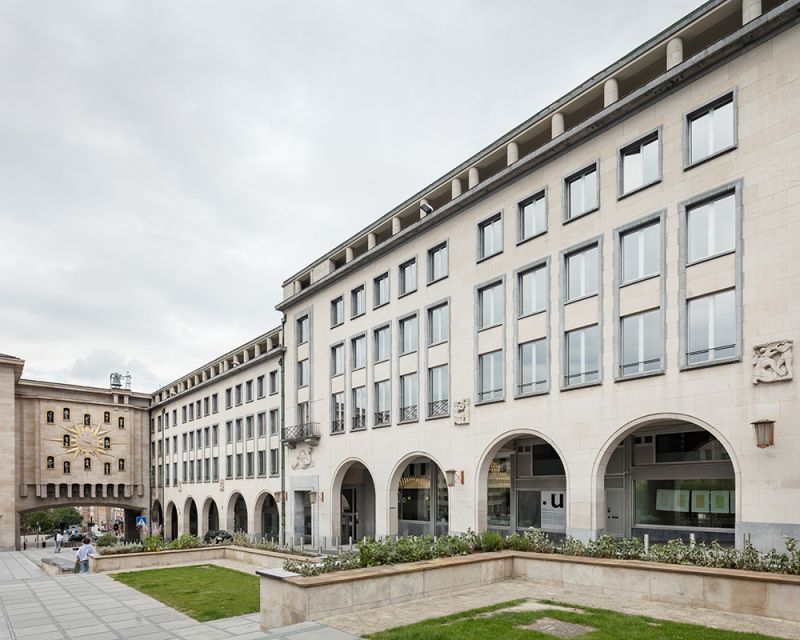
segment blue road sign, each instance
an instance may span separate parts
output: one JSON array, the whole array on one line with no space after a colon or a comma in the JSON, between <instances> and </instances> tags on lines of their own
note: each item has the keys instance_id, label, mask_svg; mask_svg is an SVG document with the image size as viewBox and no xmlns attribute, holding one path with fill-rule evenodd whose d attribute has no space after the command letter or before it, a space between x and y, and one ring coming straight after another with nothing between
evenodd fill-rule
<instances>
[{"instance_id":1,"label":"blue road sign","mask_svg":"<svg viewBox=\"0 0 800 640\"><path fill-rule=\"evenodd\" d=\"M145 516L136 516L136 527L143 527L147 526L147 517Z\"/></svg>"}]
</instances>

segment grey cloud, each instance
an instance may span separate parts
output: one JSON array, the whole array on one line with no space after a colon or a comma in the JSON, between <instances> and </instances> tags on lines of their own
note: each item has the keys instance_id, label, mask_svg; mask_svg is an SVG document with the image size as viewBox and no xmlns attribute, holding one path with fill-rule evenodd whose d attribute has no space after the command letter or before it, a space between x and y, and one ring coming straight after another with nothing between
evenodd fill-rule
<instances>
[{"instance_id":1,"label":"grey cloud","mask_svg":"<svg viewBox=\"0 0 800 640\"><path fill-rule=\"evenodd\" d=\"M108 370L92 353L119 353L117 361L145 363L153 381L166 382L279 323L276 303L282 280L583 80L695 7L697 0L542 3L519 0L422 2L201 0L118 2L9 0L0 10L0 217L0 350L24 357L31 372L106 385Z\"/></svg>"}]
</instances>

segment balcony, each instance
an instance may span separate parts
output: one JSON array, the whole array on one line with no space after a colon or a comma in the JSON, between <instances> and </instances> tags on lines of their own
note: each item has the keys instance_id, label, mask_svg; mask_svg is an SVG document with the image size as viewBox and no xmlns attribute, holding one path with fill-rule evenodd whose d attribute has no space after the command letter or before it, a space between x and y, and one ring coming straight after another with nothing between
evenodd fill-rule
<instances>
[{"instance_id":1,"label":"balcony","mask_svg":"<svg viewBox=\"0 0 800 640\"><path fill-rule=\"evenodd\" d=\"M429 403L428 412L428 417L440 417L449 415L449 399L444 399L435 401Z\"/></svg>"},{"instance_id":2,"label":"balcony","mask_svg":"<svg viewBox=\"0 0 800 640\"><path fill-rule=\"evenodd\" d=\"M366 428L366 416L364 412L353 416L352 419L352 431L362 430Z\"/></svg>"},{"instance_id":3,"label":"balcony","mask_svg":"<svg viewBox=\"0 0 800 640\"><path fill-rule=\"evenodd\" d=\"M333 420L331 424L331 433L341 433L345 431L345 424L343 419L339 419L337 420Z\"/></svg>"},{"instance_id":4,"label":"balcony","mask_svg":"<svg viewBox=\"0 0 800 640\"><path fill-rule=\"evenodd\" d=\"M319 423L313 422L309 422L291 426L286 428L284 441L292 449L298 442L305 442L314 446L319 442L320 434Z\"/></svg>"},{"instance_id":5,"label":"balcony","mask_svg":"<svg viewBox=\"0 0 800 640\"><path fill-rule=\"evenodd\" d=\"M375 423L374 421L375 426L382 426L389 425L391 421L391 411L379 411L375 413L374 417Z\"/></svg>"},{"instance_id":6,"label":"balcony","mask_svg":"<svg viewBox=\"0 0 800 640\"><path fill-rule=\"evenodd\" d=\"M400 422L407 421L417 420L418 416L418 405L410 405L400 408L399 418Z\"/></svg>"}]
</instances>

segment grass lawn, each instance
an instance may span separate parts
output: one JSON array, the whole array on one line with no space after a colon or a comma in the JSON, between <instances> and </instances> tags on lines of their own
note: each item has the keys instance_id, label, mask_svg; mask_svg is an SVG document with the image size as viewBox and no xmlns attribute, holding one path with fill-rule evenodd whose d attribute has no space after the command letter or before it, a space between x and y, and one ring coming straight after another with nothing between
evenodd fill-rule
<instances>
[{"instance_id":1,"label":"grass lawn","mask_svg":"<svg viewBox=\"0 0 800 640\"><path fill-rule=\"evenodd\" d=\"M193 566L145 570L112 574L113 578L199 621L203 622L257 612L260 606L259 577L242 572L213 565Z\"/></svg>"},{"instance_id":2,"label":"grass lawn","mask_svg":"<svg viewBox=\"0 0 800 640\"><path fill-rule=\"evenodd\" d=\"M578 636L581 640L776 640L770 636L735 632L644 617L550 601L541 601L547 604L579 610L570 612L555 609L521 612L503 610L526 601L516 600L388 630L365 636L373 640L556 640L556 636L519 627L531 624L542 618L547 618L591 627L597 630Z\"/></svg>"}]
</instances>

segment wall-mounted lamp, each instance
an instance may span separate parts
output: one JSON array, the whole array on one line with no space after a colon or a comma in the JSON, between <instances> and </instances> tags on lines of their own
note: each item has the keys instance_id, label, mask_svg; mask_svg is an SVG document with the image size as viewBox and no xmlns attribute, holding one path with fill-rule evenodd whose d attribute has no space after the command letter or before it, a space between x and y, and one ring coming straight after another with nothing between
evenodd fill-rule
<instances>
[{"instance_id":1,"label":"wall-mounted lamp","mask_svg":"<svg viewBox=\"0 0 800 640\"><path fill-rule=\"evenodd\" d=\"M775 422L772 420L762 419L764 420L757 420L751 423L753 427L757 448L765 448L774 445L774 426Z\"/></svg>"},{"instance_id":2,"label":"wall-mounted lamp","mask_svg":"<svg viewBox=\"0 0 800 640\"><path fill-rule=\"evenodd\" d=\"M457 482L462 485L464 484L464 470L458 471L454 469L450 469L445 471L446 479L448 487L453 487Z\"/></svg>"},{"instance_id":3,"label":"wall-mounted lamp","mask_svg":"<svg viewBox=\"0 0 800 640\"><path fill-rule=\"evenodd\" d=\"M313 491L309 492L309 500L311 504L315 504L317 501L317 496L318 496L317 492Z\"/></svg>"}]
</instances>

